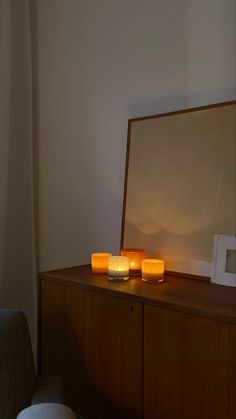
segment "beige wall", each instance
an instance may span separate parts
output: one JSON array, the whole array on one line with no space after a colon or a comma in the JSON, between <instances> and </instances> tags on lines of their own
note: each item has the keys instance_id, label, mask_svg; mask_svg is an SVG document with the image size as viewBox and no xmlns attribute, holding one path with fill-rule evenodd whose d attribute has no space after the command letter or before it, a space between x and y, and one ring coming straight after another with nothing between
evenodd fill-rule
<instances>
[{"instance_id":1,"label":"beige wall","mask_svg":"<svg viewBox=\"0 0 236 419\"><path fill-rule=\"evenodd\" d=\"M28 4L27 0L18 1L0 0L0 308L16 308L24 310L28 318L34 349L36 345L36 277L34 237L33 182L33 163L32 124L31 117L32 113L31 56L30 24Z\"/></svg>"},{"instance_id":2,"label":"beige wall","mask_svg":"<svg viewBox=\"0 0 236 419\"><path fill-rule=\"evenodd\" d=\"M34 40L35 62L38 66L37 75L38 79L37 116L39 176L39 230L41 270L88 262L91 251L108 250L116 253L119 246L126 144L127 121L131 117L153 113L157 113L231 99L235 97L235 0L128 0L124 1L110 0L36 0L38 21L33 21L37 32Z\"/></svg>"}]
</instances>

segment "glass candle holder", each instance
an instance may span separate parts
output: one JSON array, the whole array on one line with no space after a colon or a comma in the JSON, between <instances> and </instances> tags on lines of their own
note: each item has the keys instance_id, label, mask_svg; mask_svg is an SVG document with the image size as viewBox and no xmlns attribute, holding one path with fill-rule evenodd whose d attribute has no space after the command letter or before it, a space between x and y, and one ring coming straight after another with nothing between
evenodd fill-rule
<instances>
[{"instance_id":1,"label":"glass candle holder","mask_svg":"<svg viewBox=\"0 0 236 419\"><path fill-rule=\"evenodd\" d=\"M111 256L108 261L108 278L109 280L118 281L124 281L129 279L129 258L124 256Z\"/></svg>"},{"instance_id":2,"label":"glass candle holder","mask_svg":"<svg viewBox=\"0 0 236 419\"><path fill-rule=\"evenodd\" d=\"M142 280L146 282L155 283L163 282L164 280L164 262L163 260L153 259L143 259L142 262Z\"/></svg>"},{"instance_id":3,"label":"glass candle holder","mask_svg":"<svg viewBox=\"0 0 236 419\"><path fill-rule=\"evenodd\" d=\"M145 256L144 251L144 249L136 248L124 248L126 249L121 249L121 252L120 252L122 256L127 256L129 259L129 274L133 276L140 276L141 274L141 263Z\"/></svg>"},{"instance_id":4,"label":"glass candle holder","mask_svg":"<svg viewBox=\"0 0 236 419\"><path fill-rule=\"evenodd\" d=\"M108 272L108 260L111 255L112 257L112 254L110 253L93 253L91 256L91 261L92 273L97 274L103 274Z\"/></svg>"}]
</instances>

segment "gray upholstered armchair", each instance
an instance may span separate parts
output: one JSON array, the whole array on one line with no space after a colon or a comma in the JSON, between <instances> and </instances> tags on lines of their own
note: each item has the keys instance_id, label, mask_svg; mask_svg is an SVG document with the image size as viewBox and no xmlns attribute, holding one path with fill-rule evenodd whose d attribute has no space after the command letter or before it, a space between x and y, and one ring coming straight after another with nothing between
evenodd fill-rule
<instances>
[{"instance_id":1,"label":"gray upholstered armchair","mask_svg":"<svg viewBox=\"0 0 236 419\"><path fill-rule=\"evenodd\" d=\"M23 312L16 310L0 310L0 419L15 419L22 409L41 403L51 403L36 409L31 407L24 417L30 418L34 416L35 411L39 412L37 417L42 417L46 418L46 410L48 413L49 417L55 417L49 413L51 408L58 411L57 418L63 417L74 418L74 416L70 409L60 406L63 401L61 380L53 377L49 378L38 379L36 375L27 320ZM41 410L42 416L39 415Z\"/></svg>"}]
</instances>

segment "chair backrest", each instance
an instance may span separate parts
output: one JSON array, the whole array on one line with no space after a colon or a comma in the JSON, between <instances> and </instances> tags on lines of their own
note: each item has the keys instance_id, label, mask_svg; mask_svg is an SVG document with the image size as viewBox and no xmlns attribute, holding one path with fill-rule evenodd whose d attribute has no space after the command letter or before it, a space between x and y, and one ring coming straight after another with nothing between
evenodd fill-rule
<instances>
[{"instance_id":1,"label":"chair backrest","mask_svg":"<svg viewBox=\"0 0 236 419\"><path fill-rule=\"evenodd\" d=\"M36 384L36 376L34 363L30 336L26 317L23 312L16 310L0 310L0 419L15 419L20 410L28 406Z\"/></svg>"}]
</instances>

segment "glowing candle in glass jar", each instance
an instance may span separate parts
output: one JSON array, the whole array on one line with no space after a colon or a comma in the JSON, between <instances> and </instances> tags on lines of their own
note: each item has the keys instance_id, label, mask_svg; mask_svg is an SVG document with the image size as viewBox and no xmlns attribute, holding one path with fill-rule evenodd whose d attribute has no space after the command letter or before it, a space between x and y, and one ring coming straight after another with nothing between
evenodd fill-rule
<instances>
[{"instance_id":1,"label":"glowing candle in glass jar","mask_svg":"<svg viewBox=\"0 0 236 419\"><path fill-rule=\"evenodd\" d=\"M124 281L129 279L129 258L124 256L111 256L108 261L108 278L109 280L120 281Z\"/></svg>"},{"instance_id":2,"label":"glowing candle in glass jar","mask_svg":"<svg viewBox=\"0 0 236 419\"><path fill-rule=\"evenodd\" d=\"M144 253L144 249L134 248L128 248L124 249L121 249L121 255L123 256L127 256L129 259L129 271L130 275L141 275L141 263L145 256Z\"/></svg>"},{"instance_id":3,"label":"glowing candle in glass jar","mask_svg":"<svg viewBox=\"0 0 236 419\"><path fill-rule=\"evenodd\" d=\"M93 253L91 256L91 260L92 272L95 274L100 274L107 273L108 271L108 260L111 255L112 257L111 253Z\"/></svg>"},{"instance_id":4,"label":"glowing candle in glass jar","mask_svg":"<svg viewBox=\"0 0 236 419\"><path fill-rule=\"evenodd\" d=\"M143 259L142 262L142 280L148 282L155 283L159 282L163 282L164 278L164 262L163 260L153 259Z\"/></svg>"}]
</instances>

